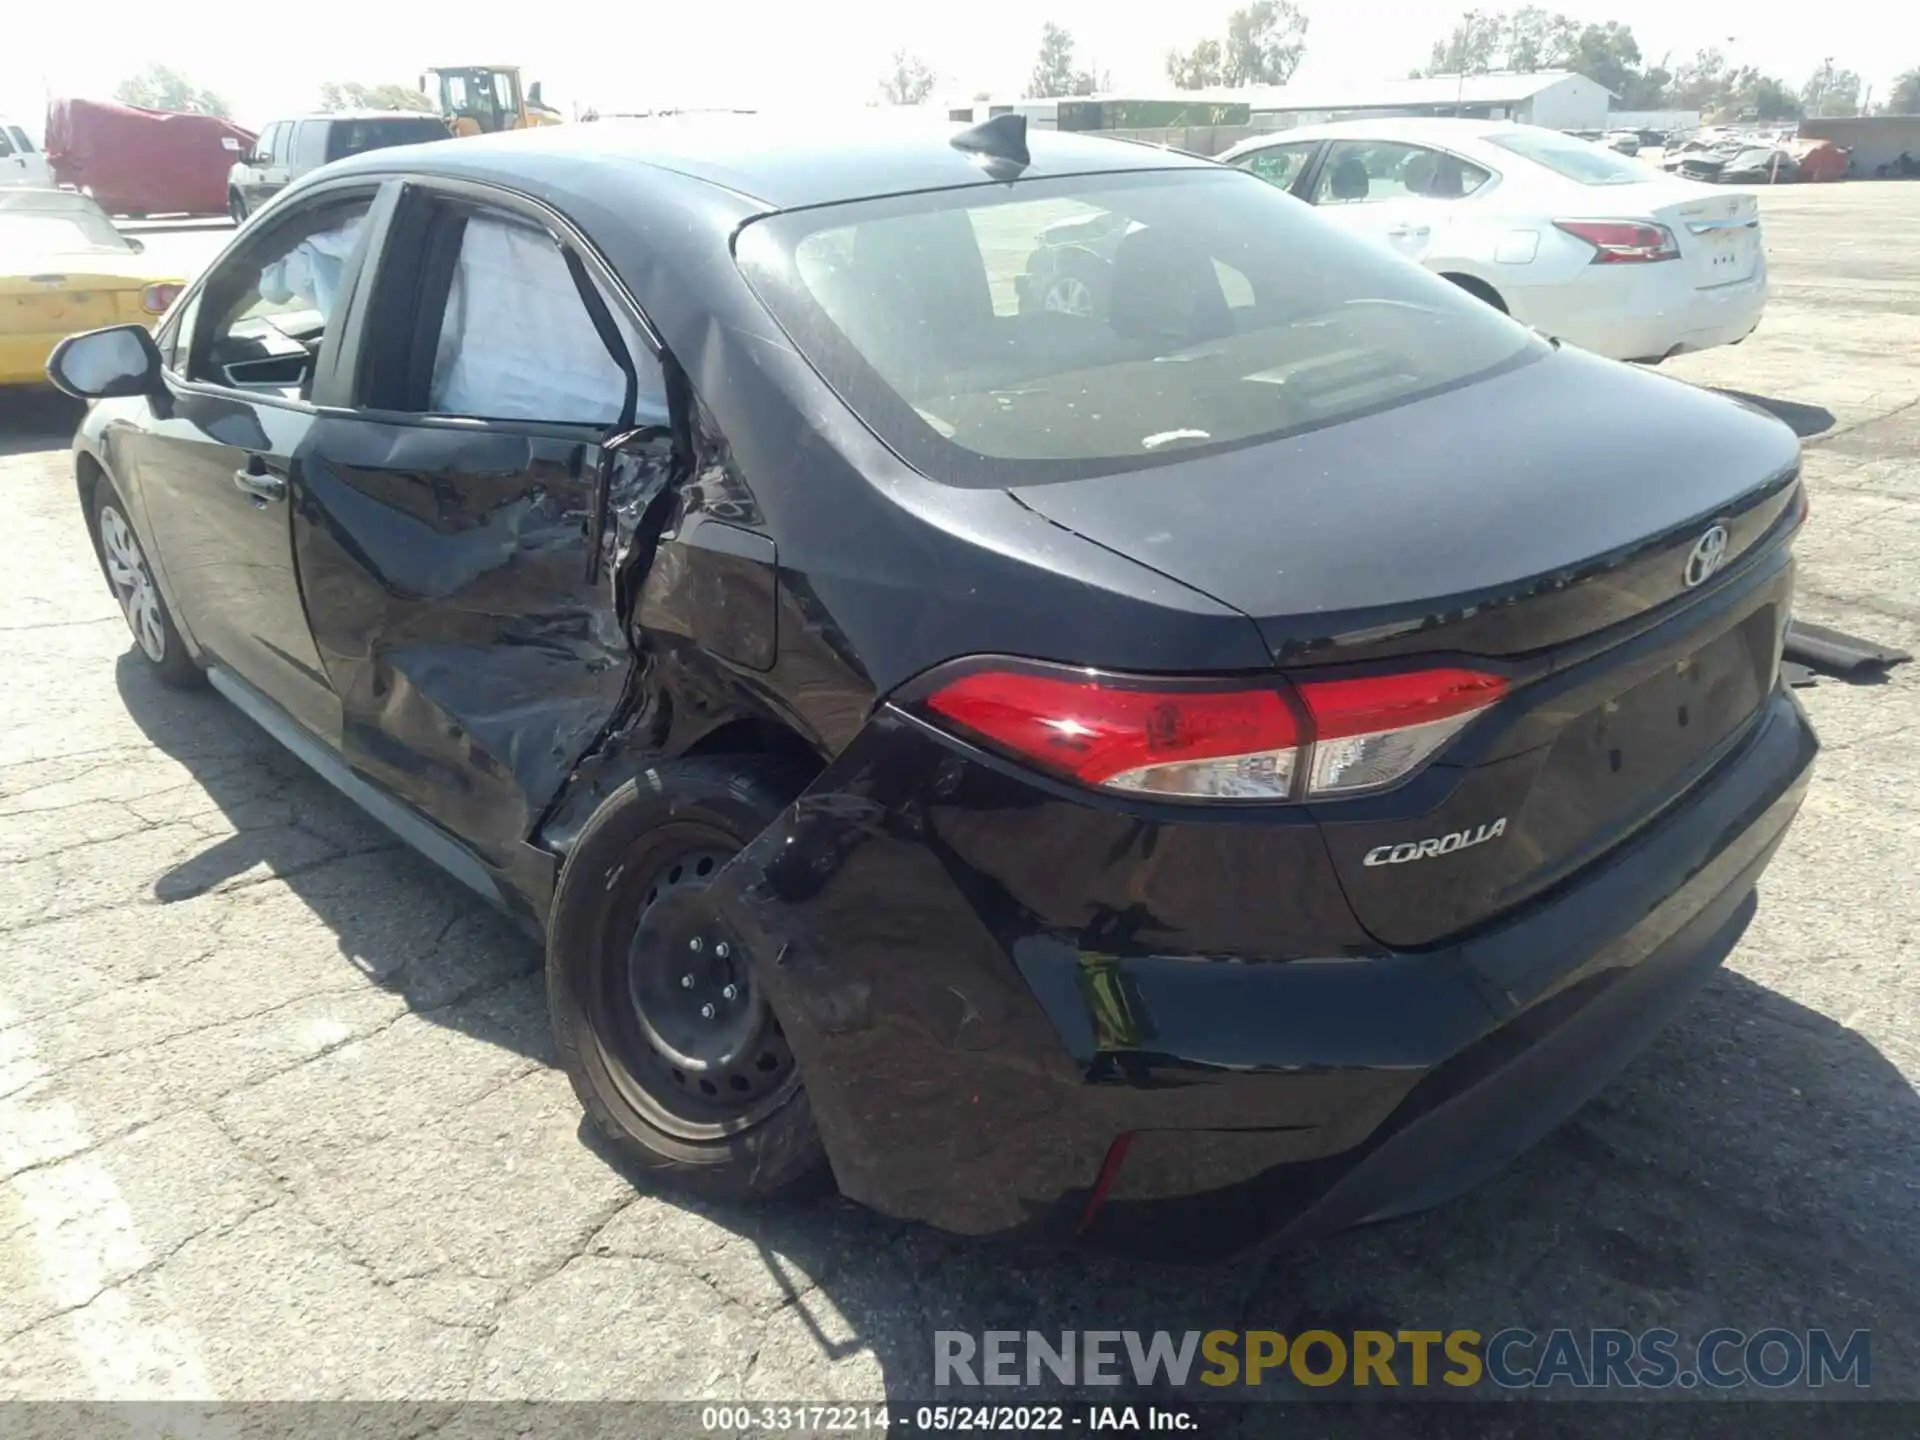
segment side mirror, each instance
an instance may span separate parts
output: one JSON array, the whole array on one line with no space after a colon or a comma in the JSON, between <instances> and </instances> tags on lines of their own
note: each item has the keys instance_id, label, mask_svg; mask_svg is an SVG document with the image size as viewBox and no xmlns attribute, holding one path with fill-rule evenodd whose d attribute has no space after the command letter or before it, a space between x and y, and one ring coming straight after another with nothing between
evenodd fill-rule
<instances>
[{"instance_id":1,"label":"side mirror","mask_svg":"<svg viewBox=\"0 0 1920 1440\"><path fill-rule=\"evenodd\" d=\"M151 394L159 388L163 362L150 332L144 326L128 324L90 331L62 339L48 359L46 369L49 378L58 389L73 397L90 400Z\"/></svg>"},{"instance_id":2,"label":"side mirror","mask_svg":"<svg viewBox=\"0 0 1920 1440\"><path fill-rule=\"evenodd\" d=\"M543 106L541 82L535 81L530 84L527 93L527 100L535 106Z\"/></svg>"}]
</instances>

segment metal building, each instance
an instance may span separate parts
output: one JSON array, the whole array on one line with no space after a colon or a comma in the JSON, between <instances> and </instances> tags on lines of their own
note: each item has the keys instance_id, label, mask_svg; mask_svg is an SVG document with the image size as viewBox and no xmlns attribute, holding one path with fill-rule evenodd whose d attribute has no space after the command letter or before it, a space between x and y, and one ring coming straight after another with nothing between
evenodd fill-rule
<instances>
[{"instance_id":1,"label":"metal building","mask_svg":"<svg viewBox=\"0 0 1920 1440\"><path fill-rule=\"evenodd\" d=\"M1484 119L1506 119L1567 131L1606 130L1613 93L1595 81L1574 72L1543 71L1524 73L1503 72L1336 84L1303 84L1205 92L1209 98L1233 98L1250 105L1256 125L1268 116L1273 129L1339 120L1393 116L1462 116Z\"/></svg>"}]
</instances>

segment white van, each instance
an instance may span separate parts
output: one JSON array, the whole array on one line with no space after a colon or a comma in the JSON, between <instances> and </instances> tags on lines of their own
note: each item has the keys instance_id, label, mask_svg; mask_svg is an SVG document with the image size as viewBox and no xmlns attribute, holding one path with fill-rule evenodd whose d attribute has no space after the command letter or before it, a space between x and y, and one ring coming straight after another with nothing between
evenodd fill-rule
<instances>
[{"instance_id":1,"label":"white van","mask_svg":"<svg viewBox=\"0 0 1920 1440\"><path fill-rule=\"evenodd\" d=\"M23 127L0 115L0 187L52 188L54 183L46 157L33 143Z\"/></svg>"}]
</instances>

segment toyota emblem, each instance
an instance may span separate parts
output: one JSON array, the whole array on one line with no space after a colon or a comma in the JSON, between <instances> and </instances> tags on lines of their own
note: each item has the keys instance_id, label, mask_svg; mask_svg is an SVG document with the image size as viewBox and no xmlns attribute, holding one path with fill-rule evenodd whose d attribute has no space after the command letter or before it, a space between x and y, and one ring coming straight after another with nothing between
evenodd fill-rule
<instances>
[{"instance_id":1,"label":"toyota emblem","mask_svg":"<svg viewBox=\"0 0 1920 1440\"><path fill-rule=\"evenodd\" d=\"M1684 571L1684 585L1690 589L1700 585L1722 568L1727 556L1729 533L1724 525L1715 524L1696 541L1689 554Z\"/></svg>"}]
</instances>

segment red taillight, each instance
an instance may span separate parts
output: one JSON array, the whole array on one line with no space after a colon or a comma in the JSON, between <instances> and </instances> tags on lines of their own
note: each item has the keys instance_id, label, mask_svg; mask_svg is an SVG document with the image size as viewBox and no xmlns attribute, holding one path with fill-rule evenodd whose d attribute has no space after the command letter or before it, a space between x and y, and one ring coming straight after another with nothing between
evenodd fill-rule
<instances>
[{"instance_id":1,"label":"red taillight","mask_svg":"<svg viewBox=\"0 0 1920 1440\"><path fill-rule=\"evenodd\" d=\"M1462 669L1437 669L1353 679L1303 682L1298 687L1311 715L1314 744L1308 782L1309 795L1337 795L1375 789L1404 777L1483 710L1499 700L1507 688L1502 678Z\"/></svg>"},{"instance_id":2,"label":"red taillight","mask_svg":"<svg viewBox=\"0 0 1920 1440\"><path fill-rule=\"evenodd\" d=\"M1802 480L1799 487L1796 505L1795 526L1805 524L1810 516L1810 496L1804 480Z\"/></svg>"},{"instance_id":3,"label":"red taillight","mask_svg":"<svg viewBox=\"0 0 1920 1440\"><path fill-rule=\"evenodd\" d=\"M1556 227L1594 246L1596 250L1592 263L1649 263L1677 259L1680 253L1674 234L1667 227L1649 222L1593 220L1562 220L1553 222Z\"/></svg>"},{"instance_id":4,"label":"red taillight","mask_svg":"<svg viewBox=\"0 0 1920 1440\"><path fill-rule=\"evenodd\" d=\"M145 287L142 292L142 307L148 313L155 315L163 314L185 287L180 283L157 283Z\"/></svg>"},{"instance_id":5,"label":"red taillight","mask_svg":"<svg viewBox=\"0 0 1920 1440\"><path fill-rule=\"evenodd\" d=\"M1015 755L1093 786L1172 798L1275 801L1345 795L1378 789L1402 780L1506 691L1503 678L1462 669L1436 669L1368 677L1299 682L1292 699L1284 682L1243 689L1133 681L1095 675L984 669L965 674L936 690L925 702L927 709Z\"/></svg>"},{"instance_id":6,"label":"red taillight","mask_svg":"<svg viewBox=\"0 0 1920 1440\"><path fill-rule=\"evenodd\" d=\"M965 675L934 693L926 702L933 711L1024 757L1090 784L1154 793L1228 795L1236 791L1183 786L1207 778L1183 773L1198 765L1208 766L1215 786L1235 783L1227 762L1240 769L1252 795L1284 796L1290 788L1300 726L1292 709L1278 689L1237 691L1133 688L1092 677L1081 680L988 669Z\"/></svg>"}]
</instances>

